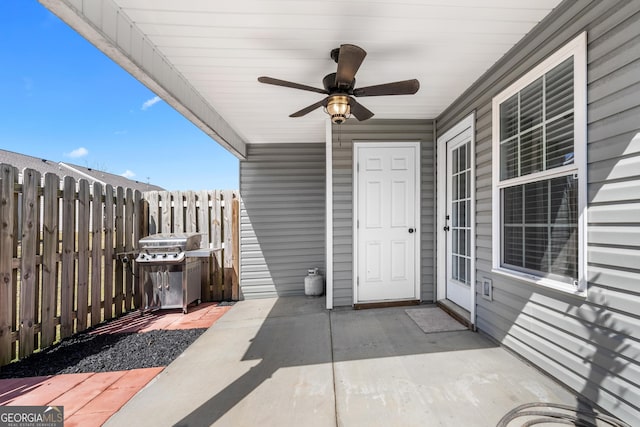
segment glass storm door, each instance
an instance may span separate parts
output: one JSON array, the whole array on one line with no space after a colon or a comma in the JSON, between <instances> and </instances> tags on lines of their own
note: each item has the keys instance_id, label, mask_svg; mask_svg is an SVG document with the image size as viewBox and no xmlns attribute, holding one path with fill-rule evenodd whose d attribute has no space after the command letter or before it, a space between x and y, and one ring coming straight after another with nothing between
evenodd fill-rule
<instances>
[{"instance_id":1,"label":"glass storm door","mask_svg":"<svg viewBox=\"0 0 640 427\"><path fill-rule=\"evenodd\" d=\"M447 142L447 187L446 216L447 245L446 252L446 298L467 310L471 309L471 247L472 243L471 212L471 204L472 200L471 187L472 174L471 167L471 154L470 149L471 133L469 129Z\"/></svg>"}]
</instances>

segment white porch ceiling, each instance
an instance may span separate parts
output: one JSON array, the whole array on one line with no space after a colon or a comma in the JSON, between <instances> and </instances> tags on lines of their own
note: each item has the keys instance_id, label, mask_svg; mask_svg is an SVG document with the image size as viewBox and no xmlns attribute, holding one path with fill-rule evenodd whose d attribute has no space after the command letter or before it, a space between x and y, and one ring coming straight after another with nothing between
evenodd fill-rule
<instances>
[{"instance_id":1,"label":"white porch ceiling","mask_svg":"<svg viewBox=\"0 0 640 427\"><path fill-rule=\"evenodd\" d=\"M59 0L40 0L122 65L129 60L139 64L142 73L153 79L189 111L213 129L216 139L225 139L226 131L214 129L223 121L243 143L322 142L325 138L326 115L319 109L301 118L288 118L289 114L323 98L321 94L257 83L257 76L264 75L322 88L322 77L336 70L336 65L329 56L330 50L344 43L357 44L369 53L356 76L357 87L415 78L420 81L421 87L417 95L358 98L360 102L382 119L422 119L435 118L554 8L561 0L416 0L386 1L246 0L224 1L198 0L64 0L63 12ZM168 65L175 78L183 78L192 91L189 97L159 80L144 67L144 58L135 58L133 41L124 40L138 33ZM194 94L219 115L212 118L190 104ZM102 35L102 41L81 28L87 22ZM110 35L108 18L116 13L115 28ZM81 19L69 19L70 11Z\"/></svg>"}]
</instances>

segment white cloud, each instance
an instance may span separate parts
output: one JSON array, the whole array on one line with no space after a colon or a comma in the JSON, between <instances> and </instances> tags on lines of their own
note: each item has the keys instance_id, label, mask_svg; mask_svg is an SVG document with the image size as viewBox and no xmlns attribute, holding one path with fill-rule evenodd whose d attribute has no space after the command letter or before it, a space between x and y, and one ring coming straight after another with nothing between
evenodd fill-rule
<instances>
[{"instance_id":1,"label":"white cloud","mask_svg":"<svg viewBox=\"0 0 640 427\"><path fill-rule=\"evenodd\" d=\"M82 147L80 147L75 149L68 153L65 153L64 155L71 158L78 158L83 157L89 154L89 152L86 148Z\"/></svg>"},{"instance_id":2,"label":"white cloud","mask_svg":"<svg viewBox=\"0 0 640 427\"><path fill-rule=\"evenodd\" d=\"M123 173L120 175L126 178L130 179L136 176L136 174L132 171L127 169L124 173Z\"/></svg>"},{"instance_id":3,"label":"white cloud","mask_svg":"<svg viewBox=\"0 0 640 427\"><path fill-rule=\"evenodd\" d=\"M148 100L143 103L141 109L144 110L145 110L151 107L157 103L161 101L161 98L158 96L156 96Z\"/></svg>"}]
</instances>

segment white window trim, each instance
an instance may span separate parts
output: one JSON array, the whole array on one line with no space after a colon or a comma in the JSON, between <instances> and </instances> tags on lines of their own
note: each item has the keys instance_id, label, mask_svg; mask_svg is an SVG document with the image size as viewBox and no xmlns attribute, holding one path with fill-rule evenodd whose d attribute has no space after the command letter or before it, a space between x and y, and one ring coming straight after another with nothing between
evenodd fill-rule
<instances>
[{"instance_id":1,"label":"white window trim","mask_svg":"<svg viewBox=\"0 0 640 427\"><path fill-rule=\"evenodd\" d=\"M587 33L583 32L531 70L506 89L492 99L492 255L492 271L510 278L584 297L587 291L587 263L586 259L587 249L586 239L587 211L587 162L586 158L587 142L586 120L587 114L586 91L587 64L586 59ZM578 187L578 280L577 287L558 281L501 267L501 244L502 232L501 228L500 165L500 104L571 56L574 58L574 164L577 169ZM540 174L550 177L562 171L558 168ZM509 181L515 183L518 177Z\"/></svg>"}]
</instances>

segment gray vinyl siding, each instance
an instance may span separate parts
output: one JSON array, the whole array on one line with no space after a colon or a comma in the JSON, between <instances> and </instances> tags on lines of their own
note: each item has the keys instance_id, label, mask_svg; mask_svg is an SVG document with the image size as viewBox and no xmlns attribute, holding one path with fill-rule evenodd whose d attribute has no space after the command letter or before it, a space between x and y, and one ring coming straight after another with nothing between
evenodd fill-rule
<instances>
[{"instance_id":1,"label":"gray vinyl siding","mask_svg":"<svg viewBox=\"0 0 640 427\"><path fill-rule=\"evenodd\" d=\"M634 425L640 418L640 271L640 1L576 2L572 0L564 2L545 20L437 119L438 132L445 131L472 111L476 109L477 255L477 277L493 279L493 302L477 297L477 327L606 410ZM491 99L550 54L584 30L588 33L587 99L588 219L588 296L586 300L492 274L491 182Z\"/></svg>"},{"instance_id":2,"label":"gray vinyl siding","mask_svg":"<svg viewBox=\"0 0 640 427\"><path fill-rule=\"evenodd\" d=\"M325 143L308 144L256 144L248 146L247 161L240 161L241 225L241 280L240 285L243 299L304 294L304 278L309 268L318 267L325 273Z\"/></svg>"},{"instance_id":3,"label":"gray vinyl siding","mask_svg":"<svg viewBox=\"0 0 640 427\"><path fill-rule=\"evenodd\" d=\"M421 292L423 301L434 301L434 208L435 170L434 129L432 120L392 120L372 119L361 123L354 120L347 122L339 127L333 126L333 234L334 306L349 306L353 304L353 216L353 141L374 141L387 142L410 141L421 142L421 224L420 228L421 240Z\"/></svg>"}]
</instances>

